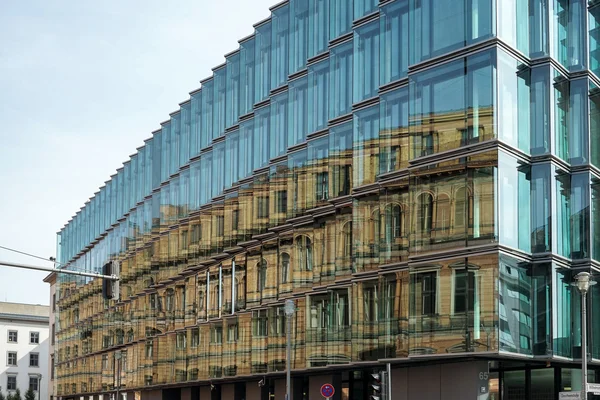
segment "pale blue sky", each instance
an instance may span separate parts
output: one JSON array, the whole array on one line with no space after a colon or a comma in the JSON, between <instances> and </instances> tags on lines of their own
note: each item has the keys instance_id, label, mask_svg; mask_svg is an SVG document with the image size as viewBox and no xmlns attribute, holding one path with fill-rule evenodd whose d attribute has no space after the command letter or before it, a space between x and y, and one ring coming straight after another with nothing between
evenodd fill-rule
<instances>
[{"instance_id":1,"label":"pale blue sky","mask_svg":"<svg viewBox=\"0 0 600 400\"><path fill-rule=\"evenodd\" d=\"M156 0L109 0L101 2L74 0L4 0L0 9L0 245L47 257L55 255L56 233L84 203L159 126L198 85L200 80L210 76L212 68L224 62L223 55L237 48L237 41L253 32L252 25L269 16L269 9L278 0L201 0L168 2ZM0 267L0 301L49 304L49 290L43 279L46 273ZM0 249L0 260L52 266L43 261L21 256Z\"/></svg>"}]
</instances>

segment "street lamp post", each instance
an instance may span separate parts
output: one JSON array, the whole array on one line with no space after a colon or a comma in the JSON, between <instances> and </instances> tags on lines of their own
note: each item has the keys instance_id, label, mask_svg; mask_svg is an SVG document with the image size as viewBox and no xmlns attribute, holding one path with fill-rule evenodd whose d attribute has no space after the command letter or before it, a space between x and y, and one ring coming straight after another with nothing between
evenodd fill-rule
<instances>
[{"instance_id":1,"label":"street lamp post","mask_svg":"<svg viewBox=\"0 0 600 400\"><path fill-rule=\"evenodd\" d=\"M119 396L121 375L121 361L122 355L120 350L115 351L115 358L117 365L116 364L117 369L116 390L116 399L114 400L120 400Z\"/></svg>"},{"instance_id":2,"label":"street lamp post","mask_svg":"<svg viewBox=\"0 0 600 400\"><path fill-rule=\"evenodd\" d=\"M42 374L39 374L38 377L38 386L37 390L38 394L38 400L41 400L41 393L42 385L41 387Z\"/></svg>"},{"instance_id":3,"label":"street lamp post","mask_svg":"<svg viewBox=\"0 0 600 400\"><path fill-rule=\"evenodd\" d=\"M285 301L284 311L286 318L286 332L287 346L286 369L286 400L291 400L290 392L291 388L291 334L292 318L295 312L295 304L293 300L289 299Z\"/></svg>"},{"instance_id":4,"label":"street lamp post","mask_svg":"<svg viewBox=\"0 0 600 400\"><path fill-rule=\"evenodd\" d=\"M590 279L591 274L587 272L581 272L575 276L576 282L572 284L578 287L581 294L581 310L582 314L581 325L581 331L582 365L581 369L582 377L582 400L587 399L587 325L586 296L590 287L596 284L596 282Z\"/></svg>"}]
</instances>

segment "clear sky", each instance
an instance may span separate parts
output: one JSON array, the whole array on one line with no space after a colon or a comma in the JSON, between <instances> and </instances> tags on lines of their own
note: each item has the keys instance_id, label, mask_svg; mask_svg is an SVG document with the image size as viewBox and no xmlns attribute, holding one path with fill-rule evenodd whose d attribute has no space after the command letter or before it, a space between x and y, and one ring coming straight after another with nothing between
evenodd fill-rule
<instances>
[{"instance_id":1,"label":"clear sky","mask_svg":"<svg viewBox=\"0 0 600 400\"><path fill-rule=\"evenodd\" d=\"M269 16L269 8L279 0L184 0L173 2L158 0L108 0L100 2L75 0L4 0L0 12L0 245L46 257L55 256L56 233L143 142L188 97L188 93L200 86L199 81L211 75L211 69L225 61L223 55L238 48L237 40L253 33L253 24ZM42 280L48 273L0 267L0 301L49 304L49 286ZM0 249L0 260L49 266L53 264Z\"/></svg>"}]
</instances>

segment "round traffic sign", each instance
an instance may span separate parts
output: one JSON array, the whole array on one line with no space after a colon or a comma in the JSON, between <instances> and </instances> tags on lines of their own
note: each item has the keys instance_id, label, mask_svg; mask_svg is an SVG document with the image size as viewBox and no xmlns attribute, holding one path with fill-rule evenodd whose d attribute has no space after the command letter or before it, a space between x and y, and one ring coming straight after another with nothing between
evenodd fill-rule
<instances>
[{"instance_id":1,"label":"round traffic sign","mask_svg":"<svg viewBox=\"0 0 600 400\"><path fill-rule=\"evenodd\" d=\"M326 398L330 398L334 396L335 390L332 384L326 383L321 386L321 395Z\"/></svg>"}]
</instances>

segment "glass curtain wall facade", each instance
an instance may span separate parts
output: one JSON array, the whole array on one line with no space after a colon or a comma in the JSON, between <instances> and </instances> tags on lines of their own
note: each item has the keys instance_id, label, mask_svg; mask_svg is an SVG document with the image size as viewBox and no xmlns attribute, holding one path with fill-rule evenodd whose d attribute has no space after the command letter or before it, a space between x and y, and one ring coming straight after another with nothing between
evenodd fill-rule
<instances>
[{"instance_id":1,"label":"glass curtain wall facade","mask_svg":"<svg viewBox=\"0 0 600 400\"><path fill-rule=\"evenodd\" d=\"M201 85L73 217L57 234L57 260L68 269L98 272L109 259L120 262L120 302L102 299L100 280L60 276L56 367L58 396L83 395L121 388L131 390L169 384L266 374L285 370L285 300L294 297L297 307L292 326L293 370L432 355L484 353L575 360L581 355L580 299L571 282L579 270L595 272L600 264L600 60L597 47L600 6L579 0L544 1L450 0L288 0L274 7L271 14ZM595 363L600 357L600 290L595 286L590 295L589 350ZM118 378L114 360L117 348L126 360Z\"/></svg>"}]
</instances>

